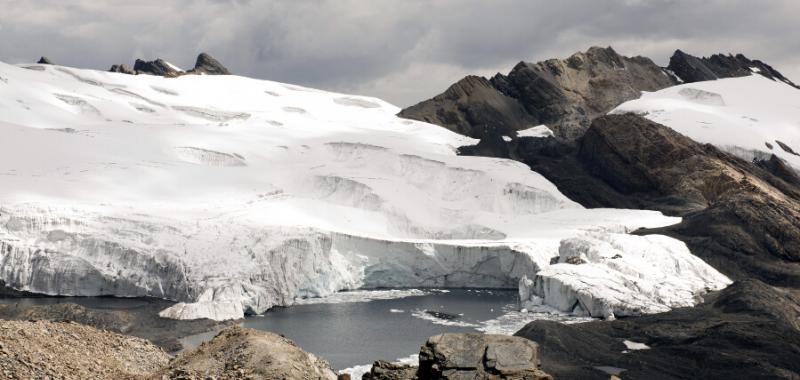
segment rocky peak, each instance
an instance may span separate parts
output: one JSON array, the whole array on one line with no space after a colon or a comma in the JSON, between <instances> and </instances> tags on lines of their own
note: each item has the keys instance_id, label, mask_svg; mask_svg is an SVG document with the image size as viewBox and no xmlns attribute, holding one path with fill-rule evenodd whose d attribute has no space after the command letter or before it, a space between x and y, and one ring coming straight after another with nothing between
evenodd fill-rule
<instances>
[{"instance_id":1,"label":"rocky peak","mask_svg":"<svg viewBox=\"0 0 800 380\"><path fill-rule=\"evenodd\" d=\"M114 72L128 74L136 74L136 72L127 65L125 64L113 64L109 70L109 72Z\"/></svg>"},{"instance_id":2,"label":"rocky peak","mask_svg":"<svg viewBox=\"0 0 800 380\"><path fill-rule=\"evenodd\" d=\"M470 136L485 136L491 133L514 134L516 130L523 129L530 125L537 125L537 120L525 110L517 100L497 90L493 81L477 76L467 76L449 87L445 92L429 100L418 104L400 112L400 116L446 126L459 133Z\"/></svg>"},{"instance_id":3,"label":"rocky peak","mask_svg":"<svg viewBox=\"0 0 800 380\"><path fill-rule=\"evenodd\" d=\"M191 73L213 75L230 75L229 70L213 57L206 53L200 53L197 58L194 69L188 71Z\"/></svg>"},{"instance_id":4,"label":"rocky peak","mask_svg":"<svg viewBox=\"0 0 800 380\"><path fill-rule=\"evenodd\" d=\"M676 81L650 60L642 57L630 58L620 55L611 47L593 47L584 52L576 53L565 59L552 59L536 63L520 62L507 75L497 74L488 81L483 78L468 77L448 89L446 93L403 110L398 116L434 123L474 138L484 138L488 133L513 136L515 131L546 123L561 140L574 140L586 130L594 117L604 114L625 101L638 98L642 91L654 91L674 85ZM470 96L452 96L467 88L471 90Z\"/></svg>"},{"instance_id":5,"label":"rocky peak","mask_svg":"<svg viewBox=\"0 0 800 380\"><path fill-rule=\"evenodd\" d=\"M43 56L36 62L39 64L46 64L53 65L54 63L48 58L44 56Z\"/></svg>"},{"instance_id":6,"label":"rocky peak","mask_svg":"<svg viewBox=\"0 0 800 380\"><path fill-rule=\"evenodd\" d=\"M180 71L162 59L159 58L153 61L145 61L141 59L136 59L133 70L138 74L146 74L160 76L168 76L173 77L178 75Z\"/></svg>"},{"instance_id":7,"label":"rocky peak","mask_svg":"<svg viewBox=\"0 0 800 380\"><path fill-rule=\"evenodd\" d=\"M786 77L769 65L759 60L752 60L741 54L716 54L709 57L698 58L677 49L671 58L667 69L673 72L682 80L687 83L724 78L741 77L755 74L759 74L772 80L781 81L795 87L800 88Z\"/></svg>"}]
</instances>

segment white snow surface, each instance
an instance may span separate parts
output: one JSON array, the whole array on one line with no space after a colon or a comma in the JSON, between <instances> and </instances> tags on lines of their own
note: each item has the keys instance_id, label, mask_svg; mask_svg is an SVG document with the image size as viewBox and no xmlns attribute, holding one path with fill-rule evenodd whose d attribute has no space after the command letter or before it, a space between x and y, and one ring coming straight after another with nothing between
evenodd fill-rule
<instances>
[{"instance_id":1,"label":"white snow surface","mask_svg":"<svg viewBox=\"0 0 800 380\"><path fill-rule=\"evenodd\" d=\"M679 221L656 212L606 209L586 210L565 197L550 182L520 163L502 159L456 156L455 148L475 141L430 124L396 118L398 108L375 98L339 94L279 83L234 76L183 76L174 78L102 72L51 65L0 65L0 280L17 289L53 295L154 296L179 302L161 313L166 318L228 320L348 289L390 287L461 287L514 288L522 277L536 278L565 243L590 234L586 244L631 241L629 246L660 258L653 261L672 266L690 253L679 241L626 235L632 228L665 226ZM584 301L628 311L627 299L605 297L631 297L632 302L656 293L664 277L648 283L651 268L645 268L638 285L645 293L615 288L630 285L616 277L619 271L548 272L550 286L539 294L547 305L565 305L563 297L589 293ZM692 292L722 286L719 275L700 282L696 277L714 270L700 264L663 271L681 291L648 310L693 303ZM594 277L605 286L595 292L570 275ZM632 265L624 268L631 277L637 277L639 269Z\"/></svg>"},{"instance_id":2,"label":"white snow surface","mask_svg":"<svg viewBox=\"0 0 800 380\"><path fill-rule=\"evenodd\" d=\"M667 126L701 143L709 143L746 160L767 159L773 154L787 162L796 170L800 169L800 101L800 90L779 81L773 81L758 74L744 77L723 79L685 84L650 93L643 93L641 98L623 103L611 113L635 112L651 120ZM789 147L794 153L781 148L779 141Z\"/></svg>"},{"instance_id":3,"label":"white snow surface","mask_svg":"<svg viewBox=\"0 0 800 380\"><path fill-rule=\"evenodd\" d=\"M539 125L526 129L517 131L517 137L533 137L538 138L551 137L555 135L550 128L545 125Z\"/></svg>"}]
</instances>

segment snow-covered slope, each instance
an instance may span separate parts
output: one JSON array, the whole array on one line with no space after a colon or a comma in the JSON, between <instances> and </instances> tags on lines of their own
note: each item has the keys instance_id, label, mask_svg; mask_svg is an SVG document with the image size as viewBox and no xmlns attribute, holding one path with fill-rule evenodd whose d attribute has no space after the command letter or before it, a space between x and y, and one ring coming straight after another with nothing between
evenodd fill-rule
<instances>
[{"instance_id":1,"label":"snow-covered slope","mask_svg":"<svg viewBox=\"0 0 800 380\"><path fill-rule=\"evenodd\" d=\"M520 278L535 277L538 270L573 264L550 264L565 239L580 239L590 233L595 240L611 242L633 228L663 226L678 221L655 212L628 210L585 210L561 194L554 185L522 164L509 160L456 156L453 148L475 142L440 127L394 117L399 109L380 100L233 76L184 76L177 78L126 75L46 65L16 66L0 63L0 279L11 287L48 294L83 295L153 296L181 301L161 314L172 318L238 318L247 312L260 313L275 305L291 305L297 298L327 295L339 290L363 287L516 287ZM668 274L671 281L645 276L641 281L661 289L668 299L657 302L665 307L693 302L689 293L722 287L728 280L711 268L682 267ZM667 238L647 251L667 265L693 259L686 246ZM545 304L562 305L575 285L563 280L543 294ZM599 288L620 287L613 271L579 281ZM591 302L620 306L604 300L611 292L592 293ZM623 255L612 260L639 260L639 255ZM627 236L628 240L647 245L647 238ZM624 267L635 278L638 269L632 264ZM618 289L625 298L639 291ZM674 283L680 284L681 292L670 292ZM612 307L603 314L628 310Z\"/></svg>"},{"instance_id":2,"label":"snow-covered slope","mask_svg":"<svg viewBox=\"0 0 800 380\"><path fill-rule=\"evenodd\" d=\"M643 114L649 119L667 126L699 142L711 144L747 160L769 158L772 153L786 161L796 170L800 169L800 104L800 90L781 82L768 79L759 74L744 77L723 79L685 84L650 93L644 93L640 99L629 101L616 108L613 113L633 112Z\"/></svg>"}]
</instances>

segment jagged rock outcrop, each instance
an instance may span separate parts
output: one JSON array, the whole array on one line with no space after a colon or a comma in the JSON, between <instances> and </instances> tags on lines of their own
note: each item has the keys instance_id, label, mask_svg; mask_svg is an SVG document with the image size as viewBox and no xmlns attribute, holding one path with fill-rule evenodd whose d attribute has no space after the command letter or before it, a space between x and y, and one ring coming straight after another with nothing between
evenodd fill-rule
<instances>
[{"instance_id":1,"label":"jagged rock outcrop","mask_svg":"<svg viewBox=\"0 0 800 380\"><path fill-rule=\"evenodd\" d=\"M67 380L112 379L127 379L142 378L151 374L169 362L169 355L159 348L145 340L121 335L70 322L22 321L0 321L0 379L63 379Z\"/></svg>"},{"instance_id":2,"label":"jagged rock outcrop","mask_svg":"<svg viewBox=\"0 0 800 380\"><path fill-rule=\"evenodd\" d=\"M140 59L136 59L133 69L137 74L147 74L151 75L172 77L177 76L181 72L176 67L159 58L153 61L145 61Z\"/></svg>"},{"instance_id":3,"label":"jagged rock outcrop","mask_svg":"<svg viewBox=\"0 0 800 380\"><path fill-rule=\"evenodd\" d=\"M127 74L134 75L137 73L127 65L125 64L113 64L109 70L109 72L114 72Z\"/></svg>"},{"instance_id":4,"label":"jagged rock outcrop","mask_svg":"<svg viewBox=\"0 0 800 380\"><path fill-rule=\"evenodd\" d=\"M676 81L648 58L621 56L611 48L592 47L586 52L577 53L566 59L553 59L537 63L519 62L508 75L497 74L489 80L472 76L466 77L449 88L445 93L401 111L398 116L429 122L475 138L482 138L490 134L513 136L515 131L541 124L549 125L560 139L571 140L581 135L588 127L592 119L609 111L625 101L638 98L641 91L653 91L674 85Z\"/></svg>"},{"instance_id":5,"label":"jagged rock outcrop","mask_svg":"<svg viewBox=\"0 0 800 380\"><path fill-rule=\"evenodd\" d=\"M53 65L54 63L48 58L44 56L42 56L37 62L37 64L46 64Z\"/></svg>"},{"instance_id":6,"label":"jagged rock outcrop","mask_svg":"<svg viewBox=\"0 0 800 380\"><path fill-rule=\"evenodd\" d=\"M426 380L465 379L486 380L491 379L552 380L552 377L540 369L538 345L531 340L503 335L495 335L475 333L446 333L431 337L419 351L419 368L415 371L413 367L405 365L397 365L379 361L374 364L370 372L364 375L364 380L409 380L413 379Z\"/></svg>"},{"instance_id":7,"label":"jagged rock outcrop","mask_svg":"<svg viewBox=\"0 0 800 380\"><path fill-rule=\"evenodd\" d=\"M193 69L188 71L188 73L196 74L217 75L230 75L229 70L213 57L206 53L200 53L197 58L195 65Z\"/></svg>"},{"instance_id":8,"label":"jagged rock outcrop","mask_svg":"<svg viewBox=\"0 0 800 380\"><path fill-rule=\"evenodd\" d=\"M678 49L670 59L668 69L686 83L734 77L739 77L757 74L761 75L772 80L781 81L795 87L799 87L771 66L759 60L751 60L742 54L731 55L716 54L709 57L695 57Z\"/></svg>"},{"instance_id":9,"label":"jagged rock outcrop","mask_svg":"<svg viewBox=\"0 0 800 380\"><path fill-rule=\"evenodd\" d=\"M242 328L237 326L224 330L211 340L190 351L181 354L171 361L167 367L151 377L155 380L162 379L161 377L187 379L249 379L256 380L287 379L336 380L337 376L330 367L328 363L312 354L305 352L290 340L269 332Z\"/></svg>"},{"instance_id":10,"label":"jagged rock outcrop","mask_svg":"<svg viewBox=\"0 0 800 380\"><path fill-rule=\"evenodd\" d=\"M800 293L796 290L777 289L756 280L745 280L734 284L719 293L707 296L705 302L698 307L675 309L670 312L614 321L601 321L569 325L547 321L534 321L515 334L535 341L540 344L543 369L558 379L609 379L609 372L617 372L622 379L797 379L800 375L800 312Z\"/></svg>"}]
</instances>

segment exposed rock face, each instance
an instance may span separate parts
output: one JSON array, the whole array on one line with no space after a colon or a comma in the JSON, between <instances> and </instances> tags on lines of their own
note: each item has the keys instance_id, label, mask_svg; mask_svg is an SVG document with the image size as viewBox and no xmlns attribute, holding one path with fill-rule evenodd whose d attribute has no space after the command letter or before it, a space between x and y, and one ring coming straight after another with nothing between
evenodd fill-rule
<instances>
[{"instance_id":1,"label":"exposed rock face","mask_svg":"<svg viewBox=\"0 0 800 380\"><path fill-rule=\"evenodd\" d=\"M48 58L44 56L43 56L36 62L39 64L46 64L53 65L54 63Z\"/></svg>"},{"instance_id":2,"label":"exposed rock face","mask_svg":"<svg viewBox=\"0 0 800 380\"><path fill-rule=\"evenodd\" d=\"M745 280L707 298L705 303L697 307L678 309L665 313L609 322L601 321L570 325L544 321L530 323L516 334L537 341L542 349L543 369L557 378L572 379L609 379L608 370L623 370L619 376L624 379L797 379L800 374L800 364L797 360L800 355L800 299L796 290L780 290L756 280Z\"/></svg>"},{"instance_id":3,"label":"exposed rock face","mask_svg":"<svg viewBox=\"0 0 800 380\"><path fill-rule=\"evenodd\" d=\"M135 62L133 70L138 74L146 74L160 76L167 76L171 77L178 76L180 71L160 58L153 61L145 61L138 58Z\"/></svg>"},{"instance_id":4,"label":"exposed rock face","mask_svg":"<svg viewBox=\"0 0 800 380\"><path fill-rule=\"evenodd\" d=\"M230 75L229 70L213 57L206 53L202 53L198 55L195 66L189 73L199 74L216 75Z\"/></svg>"},{"instance_id":5,"label":"exposed rock face","mask_svg":"<svg viewBox=\"0 0 800 380\"><path fill-rule=\"evenodd\" d=\"M115 72L134 75L137 73L127 65L125 64L113 64L109 70L111 72Z\"/></svg>"},{"instance_id":6,"label":"exposed rock face","mask_svg":"<svg viewBox=\"0 0 800 380\"><path fill-rule=\"evenodd\" d=\"M754 164L737 158L710 145L702 145L668 128L632 114L606 116L596 119L583 137L575 144L566 144L551 138L519 138L501 148L500 152L524 162L556 184L567 196L588 207L646 208L684 217L682 223L657 230L640 232L665 234L684 241L692 252L731 278L737 280L755 278L776 286L800 286L800 188L792 182L791 171L775 162ZM462 153L475 153L479 146L462 148ZM769 171L761 168L769 165Z\"/></svg>"},{"instance_id":7,"label":"exposed rock face","mask_svg":"<svg viewBox=\"0 0 800 380\"><path fill-rule=\"evenodd\" d=\"M446 333L431 337L420 350L419 357L420 362L419 369L414 371L413 367L386 363L380 361L375 363L369 374L364 375L364 380L393 380L416 379L422 380L445 379L497 379L552 380L551 376L539 369L539 357L538 346L534 341L503 335L489 335L477 333Z\"/></svg>"},{"instance_id":8,"label":"exposed rock face","mask_svg":"<svg viewBox=\"0 0 800 380\"><path fill-rule=\"evenodd\" d=\"M472 76L463 79L449 88L445 93L401 111L398 116L429 122L475 138L483 138L490 134L513 136L515 131L545 123L553 129L557 137L567 140L575 139L587 129L592 119L607 112L625 101L638 98L641 91L653 91L674 85L676 81L646 57L623 57L610 48L592 47L587 52L577 53L566 59L553 59L537 63L519 62L508 75L497 74L490 80Z\"/></svg>"},{"instance_id":9,"label":"exposed rock face","mask_svg":"<svg viewBox=\"0 0 800 380\"><path fill-rule=\"evenodd\" d=\"M17 321L0 321L0 379L122 379L139 378L149 375L168 363L169 355L154 345L142 339L124 336L69 322Z\"/></svg>"},{"instance_id":10,"label":"exposed rock face","mask_svg":"<svg viewBox=\"0 0 800 380\"><path fill-rule=\"evenodd\" d=\"M196 349L181 354L172 361L167 368L155 375L152 379L161 379L163 375L169 378L194 379L214 378L219 379L297 379L320 380L336 380L337 376L326 362L309 353L303 351L291 341L280 336L268 332L234 327L223 331L210 341L204 343Z\"/></svg>"},{"instance_id":11,"label":"exposed rock face","mask_svg":"<svg viewBox=\"0 0 800 380\"><path fill-rule=\"evenodd\" d=\"M741 54L733 55L716 54L709 57L699 58L688 54L678 49L670 59L668 69L685 82L695 82L725 78L746 76L756 74L800 88L779 72L769 65L759 60L751 60Z\"/></svg>"}]
</instances>

